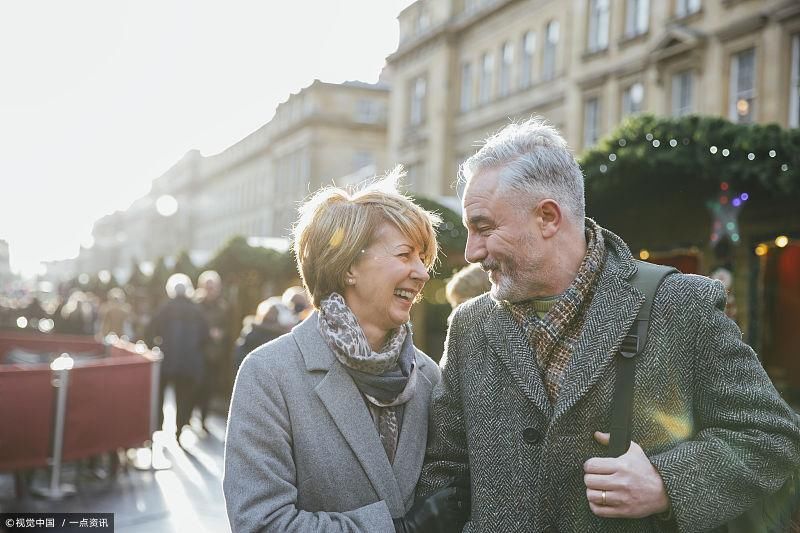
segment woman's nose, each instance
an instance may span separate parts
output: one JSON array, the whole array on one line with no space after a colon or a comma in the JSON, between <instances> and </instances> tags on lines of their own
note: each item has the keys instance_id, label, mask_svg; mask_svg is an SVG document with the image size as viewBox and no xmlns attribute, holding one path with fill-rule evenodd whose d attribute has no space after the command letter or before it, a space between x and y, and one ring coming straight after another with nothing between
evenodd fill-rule
<instances>
[{"instance_id":1,"label":"woman's nose","mask_svg":"<svg viewBox=\"0 0 800 533\"><path fill-rule=\"evenodd\" d=\"M424 283L430 279L430 275L426 267L421 258L417 258L413 267L412 272L412 277L415 279L420 280Z\"/></svg>"}]
</instances>

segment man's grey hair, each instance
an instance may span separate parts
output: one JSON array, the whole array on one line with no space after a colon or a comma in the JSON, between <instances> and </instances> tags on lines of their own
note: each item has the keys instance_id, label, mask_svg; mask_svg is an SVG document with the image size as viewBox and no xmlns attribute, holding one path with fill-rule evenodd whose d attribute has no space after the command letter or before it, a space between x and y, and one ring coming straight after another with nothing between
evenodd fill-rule
<instances>
[{"instance_id":1,"label":"man's grey hair","mask_svg":"<svg viewBox=\"0 0 800 533\"><path fill-rule=\"evenodd\" d=\"M499 179L502 194L511 191L515 193L515 197L529 201L533 204L545 198L552 198L566 211L565 216L582 225L585 214L584 179L578 163L568 148L566 142L556 129L540 117L533 117L523 122L514 122L487 138L482 147L462 164L459 171L459 181L467 183L478 173L491 168L501 168Z\"/></svg>"}]
</instances>

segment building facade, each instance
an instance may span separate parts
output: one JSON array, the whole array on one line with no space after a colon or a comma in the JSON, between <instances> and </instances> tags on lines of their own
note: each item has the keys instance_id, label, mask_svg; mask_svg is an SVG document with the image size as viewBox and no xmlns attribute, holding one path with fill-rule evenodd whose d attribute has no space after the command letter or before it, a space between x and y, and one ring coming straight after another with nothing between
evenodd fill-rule
<instances>
[{"instance_id":1,"label":"building facade","mask_svg":"<svg viewBox=\"0 0 800 533\"><path fill-rule=\"evenodd\" d=\"M289 236L299 202L322 185L342 181L367 167L380 174L387 170L386 137L388 86L384 83L370 84L359 82L332 84L317 80L279 105L273 118L262 127L218 154L205 157L195 150L189 152L162 175L154 180L150 192L133 203L129 209L106 216L96 222L93 229L94 246L82 250L76 265L81 271L92 272L108 269L121 280L127 276L133 263L151 262L160 257L175 257L181 250L187 250L197 265L206 261L233 236L269 238L285 238Z\"/></svg>"},{"instance_id":2,"label":"building facade","mask_svg":"<svg viewBox=\"0 0 800 533\"><path fill-rule=\"evenodd\" d=\"M399 14L400 38L397 50L386 59L394 75L389 107L389 158L407 165L413 189L431 197L455 195L457 165L474 152L476 143L511 120L541 115L559 129L576 152L591 146L629 114L649 112L661 115L707 114L726 117L735 122L773 122L787 128L800 126L800 2L785 0L418 0Z\"/></svg>"}]
</instances>

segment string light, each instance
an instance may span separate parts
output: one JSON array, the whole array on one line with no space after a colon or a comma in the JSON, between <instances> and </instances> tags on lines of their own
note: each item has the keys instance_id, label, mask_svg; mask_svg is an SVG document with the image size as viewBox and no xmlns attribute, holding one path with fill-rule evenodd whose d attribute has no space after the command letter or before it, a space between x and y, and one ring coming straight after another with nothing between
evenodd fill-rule
<instances>
[{"instance_id":1,"label":"string light","mask_svg":"<svg viewBox=\"0 0 800 533\"><path fill-rule=\"evenodd\" d=\"M768 250L768 245L762 243L756 246L754 251L757 256L763 256L767 254Z\"/></svg>"},{"instance_id":2,"label":"string light","mask_svg":"<svg viewBox=\"0 0 800 533\"><path fill-rule=\"evenodd\" d=\"M650 255L649 251L645 249L641 249L639 253L639 257L641 260L645 260L649 259Z\"/></svg>"},{"instance_id":3,"label":"string light","mask_svg":"<svg viewBox=\"0 0 800 533\"><path fill-rule=\"evenodd\" d=\"M788 245L789 241L788 237L784 235L782 235L775 238L775 245L780 248L782 248Z\"/></svg>"}]
</instances>

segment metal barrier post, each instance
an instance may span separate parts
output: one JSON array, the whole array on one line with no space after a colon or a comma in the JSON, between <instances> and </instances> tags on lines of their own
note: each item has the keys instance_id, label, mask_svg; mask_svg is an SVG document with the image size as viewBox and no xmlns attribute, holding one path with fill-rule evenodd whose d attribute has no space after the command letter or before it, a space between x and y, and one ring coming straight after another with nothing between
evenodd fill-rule
<instances>
[{"instance_id":1,"label":"metal barrier post","mask_svg":"<svg viewBox=\"0 0 800 533\"><path fill-rule=\"evenodd\" d=\"M53 385L58 388L56 413L54 422L53 443L53 455L51 461L51 471L50 484L48 488L37 489L36 493L50 500L60 500L77 492L73 485L62 485L60 480L62 463L66 409L69 380L69 373L73 366L74 362L68 353L63 353L51 363L51 368L54 372Z\"/></svg>"},{"instance_id":2,"label":"metal barrier post","mask_svg":"<svg viewBox=\"0 0 800 533\"><path fill-rule=\"evenodd\" d=\"M157 426L159 417L158 412L162 407L159 401L160 397L160 368L163 356L158 348L154 347L151 351L152 355L150 400L151 404L150 421L150 429L151 437L149 450L143 449L145 456L150 455L142 459L140 454L137 453L137 460L133 466L139 470L162 470L171 468L171 462L163 455L163 446L156 444L156 433L161 433L161 428Z\"/></svg>"}]
</instances>

